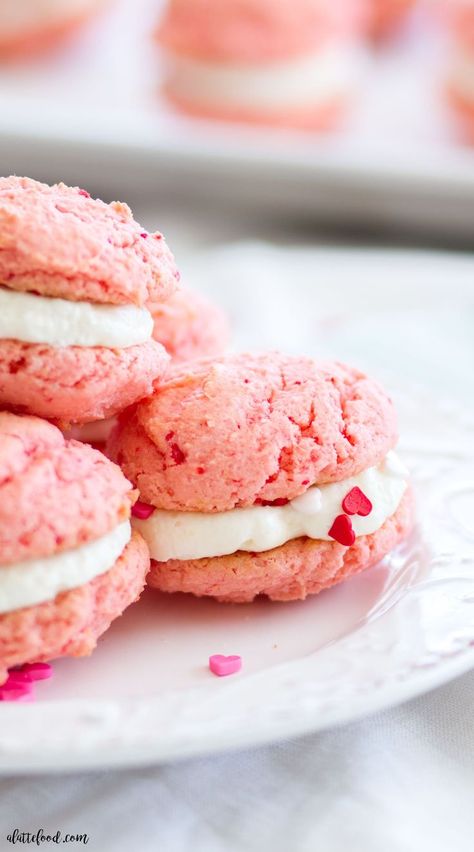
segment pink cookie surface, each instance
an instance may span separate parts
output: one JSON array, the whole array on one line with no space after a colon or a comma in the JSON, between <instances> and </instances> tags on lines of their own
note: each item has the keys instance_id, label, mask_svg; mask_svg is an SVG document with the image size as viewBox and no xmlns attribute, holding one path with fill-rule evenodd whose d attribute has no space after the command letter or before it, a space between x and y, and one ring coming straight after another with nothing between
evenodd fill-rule
<instances>
[{"instance_id":1,"label":"pink cookie surface","mask_svg":"<svg viewBox=\"0 0 474 852\"><path fill-rule=\"evenodd\" d=\"M66 424L87 422L111 417L132 403L151 393L155 382L160 379L168 367L169 357L163 347L154 340L124 349L112 349L101 347L75 347L57 348L42 344L30 344L15 340L0 340L0 406L16 412L37 415Z\"/></svg>"},{"instance_id":2,"label":"pink cookie surface","mask_svg":"<svg viewBox=\"0 0 474 852\"><path fill-rule=\"evenodd\" d=\"M379 463L397 441L396 415L391 400L377 383L356 369L337 363L327 363L273 352L261 355L242 354L202 360L171 368L168 377L152 396L123 413L109 440L108 451L140 491L142 500L163 509L212 512L296 497L313 484L341 480Z\"/></svg>"},{"instance_id":3,"label":"pink cookie surface","mask_svg":"<svg viewBox=\"0 0 474 852\"><path fill-rule=\"evenodd\" d=\"M50 186L27 178L9 177L0 179L0 281L8 287L66 299L105 303L142 305L149 299L158 302L170 296L176 288L178 276L173 257L160 232L147 234L135 220L128 206L119 202L106 203L90 197L87 192L60 184Z\"/></svg>"},{"instance_id":4,"label":"pink cookie surface","mask_svg":"<svg viewBox=\"0 0 474 852\"><path fill-rule=\"evenodd\" d=\"M148 306L152 313L154 321L154 338L165 347L172 359L181 362L202 356L222 354L229 340L229 325L224 312L216 305L200 294L186 288L179 290L165 302Z\"/></svg>"},{"instance_id":5,"label":"pink cookie surface","mask_svg":"<svg viewBox=\"0 0 474 852\"><path fill-rule=\"evenodd\" d=\"M0 566L41 556L46 556L82 545L86 542L104 535L122 521L129 517L135 494L119 468L98 451L75 441L67 441L56 427L37 418L16 416L6 412L0 412Z\"/></svg>"},{"instance_id":6,"label":"pink cookie surface","mask_svg":"<svg viewBox=\"0 0 474 852\"><path fill-rule=\"evenodd\" d=\"M415 5L416 0L365 0L366 6L367 26L369 35L376 39L382 39L390 35L402 24L404 20Z\"/></svg>"},{"instance_id":7,"label":"pink cookie surface","mask_svg":"<svg viewBox=\"0 0 474 852\"><path fill-rule=\"evenodd\" d=\"M150 586L165 592L185 592L200 596L212 596L224 602L249 602L259 595L265 595L275 601L286 601L303 599L308 595L318 593L373 565L405 538L413 524L413 503L411 493L407 492L398 509L376 533L370 535L358 537L352 546L346 547L335 542L298 538L270 551L258 553L238 552L228 556L185 561L171 560L165 563L152 562L147 581Z\"/></svg>"},{"instance_id":8,"label":"pink cookie surface","mask_svg":"<svg viewBox=\"0 0 474 852\"><path fill-rule=\"evenodd\" d=\"M313 132L325 132L335 129L342 123L351 103L351 98L348 94L332 97L323 104L302 108L289 107L281 109L266 110L237 108L229 106L224 102L214 107L184 98L173 90L172 85L164 84L163 89L164 95L171 105L180 112L199 118L221 121L290 129Z\"/></svg>"},{"instance_id":9,"label":"pink cookie surface","mask_svg":"<svg viewBox=\"0 0 474 852\"><path fill-rule=\"evenodd\" d=\"M449 2L445 2L439 6L438 13L449 34L456 44L470 51L474 51L474 6L471 0L449 0Z\"/></svg>"},{"instance_id":10,"label":"pink cookie surface","mask_svg":"<svg viewBox=\"0 0 474 852\"><path fill-rule=\"evenodd\" d=\"M471 99L450 84L446 87L445 94L447 104L452 113L456 123L460 138L467 144L474 145L474 98Z\"/></svg>"},{"instance_id":11,"label":"pink cookie surface","mask_svg":"<svg viewBox=\"0 0 474 852\"><path fill-rule=\"evenodd\" d=\"M273 60L291 57L310 52L322 42L330 38L345 36L359 26L360 16L360 0L341 0L335 3L323 0L220 0L169 0L157 32L157 40L168 51L198 58L214 60L263 63Z\"/></svg>"},{"instance_id":12,"label":"pink cookie surface","mask_svg":"<svg viewBox=\"0 0 474 852\"><path fill-rule=\"evenodd\" d=\"M149 556L146 544L137 533L133 533L132 539L112 568L108 572L77 588L60 594L52 601L0 615L0 683L6 679L8 667L31 661L45 661L66 655L78 657L90 654L95 647L98 639L121 613L139 597L144 586L149 564Z\"/></svg>"},{"instance_id":13,"label":"pink cookie surface","mask_svg":"<svg viewBox=\"0 0 474 852\"><path fill-rule=\"evenodd\" d=\"M41 54L53 49L72 36L99 13L103 7L108 5L109 0L84 0L82 8L77 2L72 4L73 8L68 8L69 4L64 3L57 7L55 15L41 15L41 4L38 15L38 0L21 0L23 20L23 26L12 31L11 26L5 26L2 15L3 9L0 10L0 61L9 61L20 58L30 59L32 55ZM8 21L8 6L12 4L13 0L9 0L5 6L5 13Z\"/></svg>"}]
</instances>

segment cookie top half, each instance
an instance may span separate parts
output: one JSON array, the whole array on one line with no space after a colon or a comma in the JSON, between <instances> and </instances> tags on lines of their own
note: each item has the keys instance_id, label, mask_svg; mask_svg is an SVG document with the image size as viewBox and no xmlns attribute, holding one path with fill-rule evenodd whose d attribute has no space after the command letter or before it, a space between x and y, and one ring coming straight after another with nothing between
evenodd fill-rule
<instances>
[{"instance_id":1,"label":"cookie top half","mask_svg":"<svg viewBox=\"0 0 474 852\"><path fill-rule=\"evenodd\" d=\"M169 0L156 32L158 40L164 48L175 53L215 61L251 62L258 65L267 61L292 57L315 49L321 42L353 31L360 19L360 0L350 0L334 3L323 0L228 0L224 3L220 0Z\"/></svg>"},{"instance_id":2,"label":"cookie top half","mask_svg":"<svg viewBox=\"0 0 474 852\"><path fill-rule=\"evenodd\" d=\"M79 546L104 535L129 517L136 494L120 469L102 454L88 445L65 439L58 428L39 418L0 412L0 571L2 566L36 557L47 556Z\"/></svg>"},{"instance_id":3,"label":"cookie top half","mask_svg":"<svg viewBox=\"0 0 474 852\"><path fill-rule=\"evenodd\" d=\"M356 369L339 363L327 363L273 352L264 354L241 354L201 360L172 368L166 379L152 396L125 411L110 439L110 453L141 492L141 499L159 508L171 510L213 512L290 499L305 492L310 486L344 479L380 462L398 440L394 405L379 384Z\"/></svg>"},{"instance_id":4,"label":"cookie top half","mask_svg":"<svg viewBox=\"0 0 474 852\"><path fill-rule=\"evenodd\" d=\"M9 288L76 301L86 301L109 304L128 304L143 305L148 301L161 302L175 291L179 276L171 253L161 233L148 233L134 219L129 206L119 202L106 203L90 197L86 191L61 184L50 186L25 177L0 178L0 284Z\"/></svg>"}]
</instances>

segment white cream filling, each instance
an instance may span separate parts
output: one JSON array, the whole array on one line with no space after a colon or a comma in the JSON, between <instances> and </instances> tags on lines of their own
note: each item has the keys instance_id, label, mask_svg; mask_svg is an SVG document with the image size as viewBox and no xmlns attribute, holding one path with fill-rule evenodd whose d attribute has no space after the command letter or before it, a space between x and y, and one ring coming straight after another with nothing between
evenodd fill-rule
<instances>
[{"instance_id":1,"label":"white cream filling","mask_svg":"<svg viewBox=\"0 0 474 852\"><path fill-rule=\"evenodd\" d=\"M358 486L373 504L372 512L365 517L352 514L351 519L356 537L376 532L397 509L407 486L408 471L392 450L379 467L372 467L343 481L310 487L307 491L284 506L255 506L216 513L184 512L157 510L146 520L132 519L133 526L143 535L149 546L152 558L163 563L171 559L185 560L228 555L240 550L258 552L272 549L293 539L305 536L318 540L332 540L328 533L336 516L343 513L342 500L353 487Z\"/></svg>"},{"instance_id":2,"label":"white cream filling","mask_svg":"<svg viewBox=\"0 0 474 852\"><path fill-rule=\"evenodd\" d=\"M149 310L131 305L102 305L79 301L71 301L12 290L0 286L0 339L15 339L29 343L46 344L55 347L66 347L70 346L91 347L125 348L146 342L152 338L153 320Z\"/></svg>"},{"instance_id":3,"label":"white cream filling","mask_svg":"<svg viewBox=\"0 0 474 852\"><path fill-rule=\"evenodd\" d=\"M0 614L52 600L61 592L81 586L111 569L131 539L131 524L127 520L102 537L74 549L65 551L46 557L28 560L6 566L0 566Z\"/></svg>"},{"instance_id":4,"label":"white cream filling","mask_svg":"<svg viewBox=\"0 0 474 852\"><path fill-rule=\"evenodd\" d=\"M21 34L25 31L40 26L45 26L60 21L72 19L90 9L92 10L97 4L97 0L1 0L0 7L0 37L5 38L9 36L13 37Z\"/></svg>"},{"instance_id":5,"label":"white cream filling","mask_svg":"<svg viewBox=\"0 0 474 852\"><path fill-rule=\"evenodd\" d=\"M282 108L296 108L316 106L353 89L355 85L355 74L360 68L362 55L351 46L337 44L321 49L309 55L279 62L253 64L229 64L198 60L169 53L165 55L165 75L167 88L178 98L207 107L220 106L273 111Z\"/></svg>"},{"instance_id":6,"label":"white cream filling","mask_svg":"<svg viewBox=\"0 0 474 852\"><path fill-rule=\"evenodd\" d=\"M452 55L448 74L448 78L451 86L462 95L469 99L474 100L474 57L473 53L466 50L459 49Z\"/></svg>"}]
</instances>

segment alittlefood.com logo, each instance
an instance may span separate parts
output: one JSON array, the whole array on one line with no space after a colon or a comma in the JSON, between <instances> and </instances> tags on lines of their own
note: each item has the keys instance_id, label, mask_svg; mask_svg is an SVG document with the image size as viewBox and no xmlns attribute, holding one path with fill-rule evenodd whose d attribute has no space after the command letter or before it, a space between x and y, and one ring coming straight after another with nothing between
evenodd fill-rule
<instances>
[{"instance_id":1,"label":"alittlefood.com logo","mask_svg":"<svg viewBox=\"0 0 474 852\"><path fill-rule=\"evenodd\" d=\"M35 832L30 832L22 831L15 828L13 832L7 835L7 840L11 845L20 844L29 844L38 846L49 843L60 844L66 843L73 844L73 843L86 845L89 841L89 837L86 833L76 834L62 833L59 829L53 834L49 834L42 829L39 829Z\"/></svg>"}]
</instances>

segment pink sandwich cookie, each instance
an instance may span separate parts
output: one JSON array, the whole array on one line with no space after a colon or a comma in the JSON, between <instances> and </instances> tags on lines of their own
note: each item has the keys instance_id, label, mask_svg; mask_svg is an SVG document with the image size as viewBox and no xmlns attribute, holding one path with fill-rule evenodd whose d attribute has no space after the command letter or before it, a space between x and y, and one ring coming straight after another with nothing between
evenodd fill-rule
<instances>
[{"instance_id":1,"label":"pink sandwich cookie","mask_svg":"<svg viewBox=\"0 0 474 852\"><path fill-rule=\"evenodd\" d=\"M149 566L148 548L139 533L131 529L130 514L136 495L118 467L96 450L74 441L67 441L55 426L37 418L2 412L0 416L0 684L6 679L8 668L30 662L44 661L65 655L80 656L90 654L98 638L142 591Z\"/></svg>"},{"instance_id":2,"label":"pink sandwich cookie","mask_svg":"<svg viewBox=\"0 0 474 852\"><path fill-rule=\"evenodd\" d=\"M361 0L270 0L180 0L169 0L157 32L163 58L163 92L172 105L187 113L209 118L312 130L327 129L338 123L354 93L354 81L359 70L360 56L355 37L360 23L358 14Z\"/></svg>"},{"instance_id":3,"label":"pink sandwich cookie","mask_svg":"<svg viewBox=\"0 0 474 852\"><path fill-rule=\"evenodd\" d=\"M153 339L153 319L145 303L164 300L174 293L178 277L173 258L161 234L144 232L126 205L116 202L109 204L91 198L86 191L61 184L50 186L25 178L0 178L0 406L19 413L34 414L64 423L83 423L109 417L148 393L167 368L169 357L163 347Z\"/></svg>"},{"instance_id":4,"label":"pink sandwich cookie","mask_svg":"<svg viewBox=\"0 0 474 852\"><path fill-rule=\"evenodd\" d=\"M412 11L416 4L416 0L365 0L366 4L366 14L367 28L370 36L376 40L382 40L394 34L402 25Z\"/></svg>"},{"instance_id":5,"label":"pink sandwich cookie","mask_svg":"<svg viewBox=\"0 0 474 852\"><path fill-rule=\"evenodd\" d=\"M82 26L92 19L108 4L108 0L3 0L0 4L0 60L27 57L53 48L82 28Z\"/></svg>"},{"instance_id":6,"label":"pink sandwich cookie","mask_svg":"<svg viewBox=\"0 0 474 852\"><path fill-rule=\"evenodd\" d=\"M474 144L474 3L470 0L445 0L441 7L442 17L446 30L449 45L445 76L445 90L447 103L456 121L461 134L467 143Z\"/></svg>"},{"instance_id":7,"label":"pink sandwich cookie","mask_svg":"<svg viewBox=\"0 0 474 852\"><path fill-rule=\"evenodd\" d=\"M148 542L152 559L148 583L159 590L213 596L223 601L246 602L263 593L274 600L304 599L374 564L406 536L412 524L412 507L407 472L393 450L398 437L393 404L376 382L351 367L271 353L230 355L216 360L204 359L172 369L164 384L149 398L123 412L109 442L110 454L140 491L140 502L132 523Z\"/></svg>"}]
</instances>

